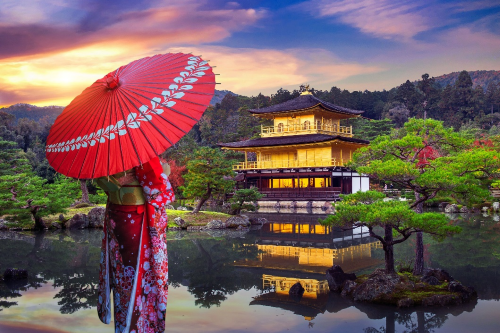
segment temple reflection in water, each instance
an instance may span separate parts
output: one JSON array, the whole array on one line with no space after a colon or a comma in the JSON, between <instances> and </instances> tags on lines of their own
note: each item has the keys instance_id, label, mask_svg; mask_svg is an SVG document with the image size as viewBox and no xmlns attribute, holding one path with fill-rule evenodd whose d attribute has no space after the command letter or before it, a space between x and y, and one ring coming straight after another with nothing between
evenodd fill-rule
<instances>
[{"instance_id":1,"label":"temple reflection in water","mask_svg":"<svg viewBox=\"0 0 500 333\"><path fill-rule=\"evenodd\" d=\"M383 260L372 257L372 249L381 249L381 244L370 237L366 228L362 228L346 231L323 226L317 222L317 217L306 218L306 216L288 215L269 215L268 220L273 221L260 228L256 243L260 253L257 259L237 262L237 266L253 267L324 274L326 269L335 264L339 265L347 272L359 271L380 264Z\"/></svg>"}]
</instances>

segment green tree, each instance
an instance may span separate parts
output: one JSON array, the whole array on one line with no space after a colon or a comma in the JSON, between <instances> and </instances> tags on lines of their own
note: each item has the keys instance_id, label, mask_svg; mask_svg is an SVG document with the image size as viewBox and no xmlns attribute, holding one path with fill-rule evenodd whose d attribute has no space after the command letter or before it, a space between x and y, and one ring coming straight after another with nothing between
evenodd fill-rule
<instances>
[{"instance_id":1,"label":"green tree","mask_svg":"<svg viewBox=\"0 0 500 333\"><path fill-rule=\"evenodd\" d=\"M226 193L233 189L234 185L234 181L229 178L233 175L232 165L234 161L226 159L226 154L219 149L203 147L194 152L192 160L188 161L187 166L188 173L182 176L187 183L182 189L185 197L190 198L197 198L198 204L192 213L197 213L205 202L212 196L216 194Z\"/></svg>"},{"instance_id":2,"label":"green tree","mask_svg":"<svg viewBox=\"0 0 500 333\"><path fill-rule=\"evenodd\" d=\"M231 204L232 214L235 215L240 214L242 209L249 211L255 211L258 206L256 208L256 202L264 196L259 192L257 188L253 187L249 189L241 189L236 191L233 196L229 201Z\"/></svg>"},{"instance_id":3,"label":"green tree","mask_svg":"<svg viewBox=\"0 0 500 333\"><path fill-rule=\"evenodd\" d=\"M488 185L497 177L500 166L500 154L490 148L478 146L474 148L472 140L464 138L450 128L444 128L442 122L431 119L410 119L401 130L392 130L390 135L380 136L372 142L370 146L360 149L354 154L352 166L362 173L367 174L373 179L391 182L402 188L411 189L415 194L416 200L410 206L418 212L422 212L424 203L439 194L450 196L460 203L468 205L479 202L489 196ZM417 233L417 251L414 270L416 274L421 274L423 270L423 242L421 233Z\"/></svg>"},{"instance_id":4,"label":"green tree","mask_svg":"<svg viewBox=\"0 0 500 333\"><path fill-rule=\"evenodd\" d=\"M31 218L35 221L35 229L43 229L46 227L42 218L48 215L66 212L66 208L80 196L79 182L61 176L54 184L47 184L46 180L33 174L32 172L1 176L0 179L0 210L4 214L9 215L8 219L23 220Z\"/></svg>"},{"instance_id":5,"label":"green tree","mask_svg":"<svg viewBox=\"0 0 500 333\"><path fill-rule=\"evenodd\" d=\"M25 153L21 150L17 148L17 143L9 141L5 141L0 137L0 177L8 175L13 175L30 171L31 169L30 165Z\"/></svg>"},{"instance_id":6,"label":"green tree","mask_svg":"<svg viewBox=\"0 0 500 333\"><path fill-rule=\"evenodd\" d=\"M419 214L412 210L405 202L395 201L384 201L385 194L375 191L369 191L365 192L358 192L354 194L342 196L342 200L335 205L335 214L329 216L320 223L345 228L360 227L360 226L368 228L370 236L376 238L382 243L385 256L385 271L390 274L395 273L394 256L394 245L406 241L413 233L424 232L431 234L440 239L460 231L460 227L452 226L448 224L449 220L445 215L437 213L423 213ZM383 233L378 234L374 227L382 227Z\"/></svg>"}]
</instances>

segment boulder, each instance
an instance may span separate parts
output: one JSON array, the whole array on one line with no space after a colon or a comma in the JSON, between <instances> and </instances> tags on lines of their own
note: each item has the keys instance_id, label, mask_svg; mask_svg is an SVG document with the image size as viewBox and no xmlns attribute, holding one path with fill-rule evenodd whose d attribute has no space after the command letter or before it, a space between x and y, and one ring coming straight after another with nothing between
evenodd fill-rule
<instances>
[{"instance_id":1,"label":"boulder","mask_svg":"<svg viewBox=\"0 0 500 333\"><path fill-rule=\"evenodd\" d=\"M65 218L63 214L60 214L58 218L60 222L64 222L65 220Z\"/></svg>"},{"instance_id":2,"label":"boulder","mask_svg":"<svg viewBox=\"0 0 500 333\"><path fill-rule=\"evenodd\" d=\"M469 209L465 206L464 206L460 208L459 212L462 213L469 213Z\"/></svg>"},{"instance_id":3,"label":"boulder","mask_svg":"<svg viewBox=\"0 0 500 333\"><path fill-rule=\"evenodd\" d=\"M458 296L456 295L433 295L422 300L422 305L425 306L434 306L438 305L440 306L457 305L462 303L462 299Z\"/></svg>"},{"instance_id":4,"label":"boulder","mask_svg":"<svg viewBox=\"0 0 500 333\"><path fill-rule=\"evenodd\" d=\"M436 277L432 276L426 276L421 278L421 281L430 285L440 285L441 283Z\"/></svg>"},{"instance_id":5,"label":"boulder","mask_svg":"<svg viewBox=\"0 0 500 333\"><path fill-rule=\"evenodd\" d=\"M165 209L170 210L175 210L175 207L171 205L167 205L166 204Z\"/></svg>"},{"instance_id":6,"label":"boulder","mask_svg":"<svg viewBox=\"0 0 500 333\"><path fill-rule=\"evenodd\" d=\"M415 305L413 300L410 298L404 298L399 300L398 299L397 306L400 308L407 308L411 307Z\"/></svg>"},{"instance_id":7,"label":"boulder","mask_svg":"<svg viewBox=\"0 0 500 333\"><path fill-rule=\"evenodd\" d=\"M302 286L300 282L296 282L289 290L289 295L297 296L301 296L303 295L305 290Z\"/></svg>"},{"instance_id":8,"label":"boulder","mask_svg":"<svg viewBox=\"0 0 500 333\"><path fill-rule=\"evenodd\" d=\"M486 212L490 209L486 206L484 207L482 207L482 211L485 212Z\"/></svg>"},{"instance_id":9,"label":"boulder","mask_svg":"<svg viewBox=\"0 0 500 333\"><path fill-rule=\"evenodd\" d=\"M459 211L459 209L457 205L455 204L449 204L445 207L444 211L447 213L458 213Z\"/></svg>"},{"instance_id":10,"label":"boulder","mask_svg":"<svg viewBox=\"0 0 500 333\"><path fill-rule=\"evenodd\" d=\"M447 272L445 270L439 269L425 268L421 280L425 282L424 279L428 277L435 277L438 281L442 282L446 281L451 282L449 281L454 281L453 277Z\"/></svg>"},{"instance_id":11,"label":"boulder","mask_svg":"<svg viewBox=\"0 0 500 333\"><path fill-rule=\"evenodd\" d=\"M182 206L178 206L176 210L184 211L188 211L188 209L186 207Z\"/></svg>"},{"instance_id":12,"label":"boulder","mask_svg":"<svg viewBox=\"0 0 500 333\"><path fill-rule=\"evenodd\" d=\"M262 225L270 222L265 218L259 218L251 217L249 220L252 226L253 225Z\"/></svg>"},{"instance_id":13,"label":"boulder","mask_svg":"<svg viewBox=\"0 0 500 333\"><path fill-rule=\"evenodd\" d=\"M4 275L3 276L4 280L19 280L26 279L28 278L28 274L27 270L21 269L15 269L9 268L4 271Z\"/></svg>"},{"instance_id":14,"label":"boulder","mask_svg":"<svg viewBox=\"0 0 500 333\"><path fill-rule=\"evenodd\" d=\"M62 224L58 222L53 222L51 225L52 227L56 229L60 229L62 228Z\"/></svg>"},{"instance_id":15,"label":"boulder","mask_svg":"<svg viewBox=\"0 0 500 333\"><path fill-rule=\"evenodd\" d=\"M183 228L181 227L186 227L187 225L185 221L180 217L176 217L174 220L174 223L180 227Z\"/></svg>"},{"instance_id":16,"label":"boulder","mask_svg":"<svg viewBox=\"0 0 500 333\"><path fill-rule=\"evenodd\" d=\"M66 228L71 229L83 229L88 227L89 225L89 220L87 216L87 215L80 213L74 215L71 219L66 222Z\"/></svg>"},{"instance_id":17,"label":"boulder","mask_svg":"<svg viewBox=\"0 0 500 333\"><path fill-rule=\"evenodd\" d=\"M105 207L96 207L91 210L90 210L88 214L89 226L91 228L103 228L104 226L105 215L106 211Z\"/></svg>"},{"instance_id":18,"label":"boulder","mask_svg":"<svg viewBox=\"0 0 500 333\"><path fill-rule=\"evenodd\" d=\"M353 281L357 279L355 274L346 274L339 265L334 265L326 271L326 279L327 279L330 291L335 292L341 292L343 288L346 281L349 280Z\"/></svg>"},{"instance_id":19,"label":"boulder","mask_svg":"<svg viewBox=\"0 0 500 333\"><path fill-rule=\"evenodd\" d=\"M3 220L5 219L0 219L0 230L8 230L8 227L4 224L8 221Z\"/></svg>"},{"instance_id":20,"label":"boulder","mask_svg":"<svg viewBox=\"0 0 500 333\"><path fill-rule=\"evenodd\" d=\"M493 202L492 204L492 208L495 212L498 211L499 211L500 207L500 203L498 202Z\"/></svg>"},{"instance_id":21,"label":"boulder","mask_svg":"<svg viewBox=\"0 0 500 333\"><path fill-rule=\"evenodd\" d=\"M345 280L344 286L341 293L341 296L346 297L352 294L352 293L355 289L357 287L357 283L351 280L347 280L346 282Z\"/></svg>"},{"instance_id":22,"label":"boulder","mask_svg":"<svg viewBox=\"0 0 500 333\"><path fill-rule=\"evenodd\" d=\"M474 297L477 297L477 293L474 288L465 286L460 283L457 281L453 281L449 283L448 287L448 291L452 292L456 292L460 293L463 301L467 301Z\"/></svg>"},{"instance_id":23,"label":"boulder","mask_svg":"<svg viewBox=\"0 0 500 333\"><path fill-rule=\"evenodd\" d=\"M227 226L220 220L212 220L206 224L206 228L209 229L223 229Z\"/></svg>"},{"instance_id":24,"label":"boulder","mask_svg":"<svg viewBox=\"0 0 500 333\"><path fill-rule=\"evenodd\" d=\"M364 301L371 302L377 300L382 300L388 295L394 292L397 285L401 282L401 278L396 274L388 274L382 269L376 269L373 273L369 275L368 279L362 284L357 287L352 294L354 301Z\"/></svg>"},{"instance_id":25,"label":"boulder","mask_svg":"<svg viewBox=\"0 0 500 333\"><path fill-rule=\"evenodd\" d=\"M241 226L245 227L250 225L250 222L247 216L246 220L244 217L238 216L231 216L226 222L226 226L229 228L238 228L236 227Z\"/></svg>"}]
</instances>

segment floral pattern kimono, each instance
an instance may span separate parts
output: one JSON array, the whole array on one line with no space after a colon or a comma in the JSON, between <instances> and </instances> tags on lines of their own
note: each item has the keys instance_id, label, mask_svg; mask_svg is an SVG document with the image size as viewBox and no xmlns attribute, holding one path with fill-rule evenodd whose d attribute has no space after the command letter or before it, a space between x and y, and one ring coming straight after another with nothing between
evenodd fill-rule
<instances>
[{"instance_id":1,"label":"floral pattern kimono","mask_svg":"<svg viewBox=\"0 0 500 333\"><path fill-rule=\"evenodd\" d=\"M124 204L134 202L133 192L126 193L121 204L112 203L110 193L108 193L108 203L105 220L100 263L98 313L102 322L109 324L111 319L110 291L113 290L115 333L152 333L165 332L165 316L168 292L168 261L166 243L167 218L164 206L174 200L174 194L167 177L163 172L159 159L155 158L142 166L135 168L135 178L132 185L123 184L122 187L136 187L140 196L143 191L143 198L135 198L136 204Z\"/></svg>"}]
</instances>

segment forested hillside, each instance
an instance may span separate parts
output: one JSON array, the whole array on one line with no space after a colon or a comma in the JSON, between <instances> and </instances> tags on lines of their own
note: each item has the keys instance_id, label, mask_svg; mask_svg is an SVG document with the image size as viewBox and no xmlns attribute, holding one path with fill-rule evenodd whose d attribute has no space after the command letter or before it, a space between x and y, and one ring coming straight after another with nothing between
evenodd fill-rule
<instances>
[{"instance_id":1,"label":"forested hillside","mask_svg":"<svg viewBox=\"0 0 500 333\"><path fill-rule=\"evenodd\" d=\"M478 71L470 71L468 72L471 77L473 84L473 89L477 86L481 86L485 91L490 83L497 84L497 86L500 82L500 71L490 70L492 71L480 70ZM443 88L449 85L454 85L459 76L460 72L454 72L436 77L435 78L436 82Z\"/></svg>"},{"instance_id":2,"label":"forested hillside","mask_svg":"<svg viewBox=\"0 0 500 333\"><path fill-rule=\"evenodd\" d=\"M500 134L500 85L491 79L485 90L479 85L474 87L473 78L466 71L459 73L453 84L442 87L438 80L425 74L419 82L407 81L399 86L388 91L349 91L334 86L329 90L309 89L314 95L323 100L344 107L365 111L362 118L347 120L344 125L353 125L355 137L369 140L396 127L400 127L411 117L423 118L428 117L444 121L446 126L453 126L456 130L469 131L471 135L492 134ZM243 140L259 136L260 126L268 123L250 115L247 110L281 103L298 96L304 87L291 91L279 88L272 96L259 95L250 97L237 95L228 91L217 91L214 105L210 106L201 119L187 135L165 153L167 158L176 160L180 165L184 165L194 150L201 146L215 146L219 143ZM18 104L0 110L0 135L4 140L13 141L27 153L34 169L43 177L50 178L54 174L44 158L44 147L46 138L53 120L62 111L63 107L45 107L41 108L26 104Z\"/></svg>"}]
</instances>

